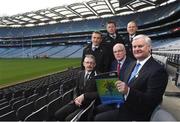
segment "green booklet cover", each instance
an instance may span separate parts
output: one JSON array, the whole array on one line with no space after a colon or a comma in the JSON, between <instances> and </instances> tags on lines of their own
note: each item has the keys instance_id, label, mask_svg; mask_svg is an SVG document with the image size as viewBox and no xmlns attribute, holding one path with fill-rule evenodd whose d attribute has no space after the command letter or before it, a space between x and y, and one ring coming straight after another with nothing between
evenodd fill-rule
<instances>
[{"instance_id":1,"label":"green booklet cover","mask_svg":"<svg viewBox=\"0 0 180 122\"><path fill-rule=\"evenodd\" d=\"M106 72L108 73L97 74L99 75L95 76L96 82L98 93L100 97L102 105L103 104L108 104L115 103L120 104L124 102L124 98L122 94L116 89L115 83L118 79L117 77L117 73L115 72Z\"/></svg>"}]
</instances>

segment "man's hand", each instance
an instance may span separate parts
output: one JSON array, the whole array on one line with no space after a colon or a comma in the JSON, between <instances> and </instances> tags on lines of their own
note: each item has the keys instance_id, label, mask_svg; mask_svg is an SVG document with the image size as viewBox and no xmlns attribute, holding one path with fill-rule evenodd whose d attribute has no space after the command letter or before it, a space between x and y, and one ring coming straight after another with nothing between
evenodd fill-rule
<instances>
[{"instance_id":1,"label":"man's hand","mask_svg":"<svg viewBox=\"0 0 180 122\"><path fill-rule=\"evenodd\" d=\"M123 82L119 80L115 82L115 85L118 91L126 95L128 92L128 87L125 82Z\"/></svg>"},{"instance_id":2,"label":"man's hand","mask_svg":"<svg viewBox=\"0 0 180 122\"><path fill-rule=\"evenodd\" d=\"M84 94L81 94L81 95L74 99L75 104L80 107L81 106L83 101L84 101Z\"/></svg>"}]
</instances>

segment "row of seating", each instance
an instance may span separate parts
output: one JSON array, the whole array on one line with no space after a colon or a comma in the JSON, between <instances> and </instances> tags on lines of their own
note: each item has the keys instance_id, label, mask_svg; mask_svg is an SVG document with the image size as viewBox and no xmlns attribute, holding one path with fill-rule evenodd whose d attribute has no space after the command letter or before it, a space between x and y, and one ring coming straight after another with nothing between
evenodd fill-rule
<instances>
[{"instance_id":1,"label":"row of seating","mask_svg":"<svg viewBox=\"0 0 180 122\"><path fill-rule=\"evenodd\" d=\"M46 95L41 97L35 101L29 102L23 105L16 110L12 109L4 114L0 116L0 121L17 121L15 120L22 121L34 121L50 120L54 120L54 112L61 107L67 103L72 99L73 88L62 95L58 95L55 97L54 98L56 99L53 99L50 101L47 100L47 96Z\"/></svg>"},{"instance_id":2,"label":"row of seating","mask_svg":"<svg viewBox=\"0 0 180 122\"><path fill-rule=\"evenodd\" d=\"M22 120L26 117L33 112L38 111L42 111L38 109L40 109L44 106L47 106L42 110L46 110L45 108L48 108L48 103L49 104L56 99L61 96L63 96L63 101L66 101L65 103L69 102L65 100L68 99L72 99L72 89L71 92L71 98L66 96L65 92L66 94L71 91L68 91L74 87L74 83L73 79L78 76L76 74L79 69L69 69L68 71L60 72L62 73L52 74L52 75L45 78L39 79L33 80L35 81L30 81L20 85L11 86L6 88L1 89L0 110L0 118L6 118L6 116L12 116L16 115L16 120ZM20 94L19 95L15 95L14 91L21 86L23 86L21 90L17 92ZM37 87L32 88L32 86L30 85L30 89L26 89L30 83L31 84L38 85ZM48 80L50 79L56 82L49 82ZM25 113L24 111L30 111ZM53 119L53 117L50 118Z\"/></svg>"}]
</instances>

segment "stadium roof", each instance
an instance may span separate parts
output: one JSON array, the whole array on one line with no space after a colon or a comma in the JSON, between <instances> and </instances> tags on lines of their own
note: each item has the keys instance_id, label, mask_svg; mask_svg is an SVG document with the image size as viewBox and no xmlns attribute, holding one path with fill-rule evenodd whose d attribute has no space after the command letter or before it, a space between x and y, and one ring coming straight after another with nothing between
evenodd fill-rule
<instances>
[{"instance_id":1,"label":"stadium roof","mask_svg":"<svg viewBox=\"0 0 180 122\"><path fill-rule=\"evenodd\" d=\"M167 3L174 0L90 0L92 1L88 1L79 3L75 3L67 5L44 9L14 15L10 16L6 16L0 17L0 27L18 27L33 26L50 24L66 22L71 21L85 20L86 19L100 18L112 16L129 14L142 11L144 10L151 9L156 7Z\"/></svg>"}]
</instances>

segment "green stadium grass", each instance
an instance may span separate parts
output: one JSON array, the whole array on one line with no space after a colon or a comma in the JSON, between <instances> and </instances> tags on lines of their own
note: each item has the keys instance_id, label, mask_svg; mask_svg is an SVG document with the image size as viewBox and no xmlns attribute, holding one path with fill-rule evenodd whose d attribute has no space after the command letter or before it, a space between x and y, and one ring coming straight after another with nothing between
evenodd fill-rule
<instances>
[{"instance_id":1,"label":"green stadium grass","mask_svg":"<svg viewBox=\"0 0 180 122\"><path fill-rule=\"evenodd\" d=\"M74 59L0 59L0 87L6 86L22 82L38 77L52 73L65 70L66 69L70 67L79 67L80 65L80 59L76 58Z\"/></svg>"}]
</instances>

